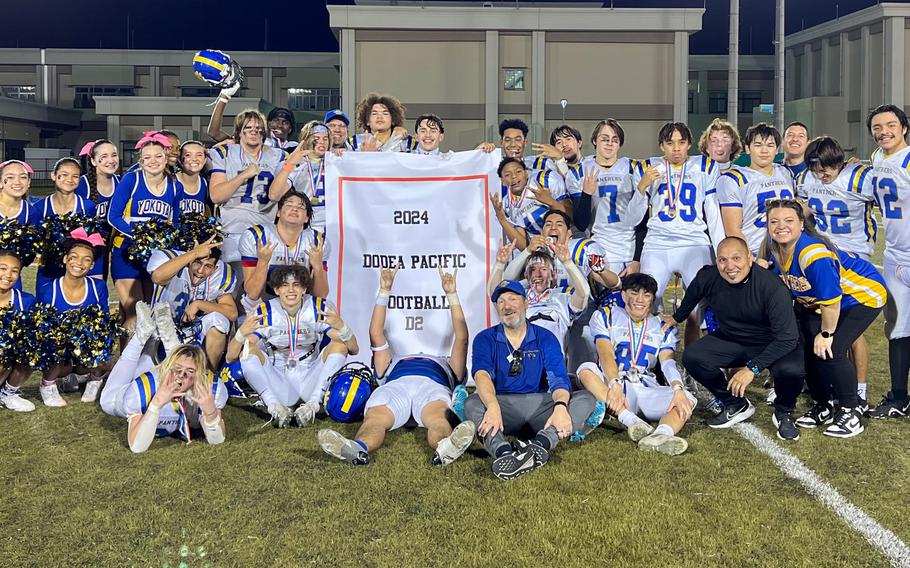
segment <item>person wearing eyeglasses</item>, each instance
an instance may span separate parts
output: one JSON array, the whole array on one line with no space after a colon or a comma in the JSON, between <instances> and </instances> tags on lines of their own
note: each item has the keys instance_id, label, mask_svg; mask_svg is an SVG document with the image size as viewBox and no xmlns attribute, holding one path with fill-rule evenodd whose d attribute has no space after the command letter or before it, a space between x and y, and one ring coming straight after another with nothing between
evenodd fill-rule
<instances>
[{"instance_id":1,"label":"person wearing eyeglasses","mask_svg":"<svg viewBox=\"0 0 910 568\"><path fill-rule=\"evenodd\" d=\"M888 296L883 278L871 264L857 256L840 250L817 230L807 207L797 200L785 199L767 202L767 215L769 243L763 245L762 258L773 262L773 268L790 290L796 302L796 314L803 340L806 345L806 378L814 403L807 413L796 420L796 426L811 428L829 425L823 433L828 436L844 438L856 436L864 431L858 404L856 370L847 355L850 348L882 311ZM840 408L835 409L830 402L832 390Z\"/></svg>"},{"instance_id":2,"label":"person wearing eyeglasses","mask_svg":"<svg viewBox=\"0 0 910 568\"><path fill-rule=\"evenodd\" d=\"M465 416L476 424L486 450L493 457L492 471L497 478L508 480L530 472L546 463L559 441L582 429L595 407L595 398L587 390L573 393L558 340L551 331L527 321L528 300L524 287L515 280L502 280L491 295L501 323L480 332L473 341L472 371L477 389L465 402ZM532 436L529 440L516 439L513 446L505 436Z\"/></svg>"}]
</instances>

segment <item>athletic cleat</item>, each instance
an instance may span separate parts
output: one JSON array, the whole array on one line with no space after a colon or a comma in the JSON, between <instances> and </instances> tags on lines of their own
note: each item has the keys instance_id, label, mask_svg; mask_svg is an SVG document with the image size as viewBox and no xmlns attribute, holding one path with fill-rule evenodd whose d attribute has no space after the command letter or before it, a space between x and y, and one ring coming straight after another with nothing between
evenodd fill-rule
<instances>
[{"instance_id":1,"label":"athletic cleat","mask_svg":"<svg viewBox=\"0 0 910 568\"><path fill-rule=\"evenodd\" d=\"M774 388L772 387L769 391L766 397L766 404L769 406L773 406L776 399L776 392Z\"/></svg>"},{"instance_id":2,"label":"athletic cleat","mask_svg":"<svg viewBox=\"0 0 910 568\"><path fill-rule=\"evenodd\" d=\"M476 425L471 421L464 421L455 427L449 436L439 441L431 461L432 465L439 465L444 466L453 462L461 456L473 442L476 432Z\"/></svg>"},{"instance_id":3,"label":"athletic cleat","mask_svg":"<svg viewBox=\"0 0 910 568\"><path fill-rule=\"evenodd\" d=\"M18 412L30 412L35 410L35 405L30 401L24 398L17 393L12 393L14 394L0 395L0 406L5 407L10 410Z\"/></svg>"},{"instance_id":4,"label":"athletic cleat","mask_svg":"<svg viewBox=\"0 0 910 568\"><path fill-rule=\"evenodd\" d=\"M271 421L274 421L277 428L286 428L290 426L293 415L289 408L280 404L276 404L269 407L268 411L271 416Z\"/></svg>"},{"instance_id":5,"label":"athletic cleat","mask_svg":"<svg viewBox=\"0 0 910 568\"><path fill-rule=\"evenodd\" d=\"M49 407L63 407L67 405L66 401L61 396L56 385L56 384L46 386L39 386L39 392L44 404Z\"/></svg>"},{"instance_id":6,"label":"athletic cleat","mask_svg":"<svg viewBox=\"0 0 910 568\"><path fill-rule=\"evenodd\" d=\"M653 433L654 429L650 424L639 418L636 418L636 422L627 428L627 433L629 437L633 442L638 443L643 439Z\"/></svg>"},{"instance_id":7,"label":"athletic cleat","mask_svg":"<svg viewBox=\"0 0 910 568\"><path fill-rule=\"evenodd\" d=\"M367 465L370 461L370 457L367 451L358 443L348 439L336 431L331 429L320 429L317 434L317 439L323 451L329 455L353 465Z\"/></svg>"},{"instance_id":8,"label":"athletic cleat","mask_svg":"<svg viewBox=\"0 0 910 568\"><path fill-rule=\"evenodd\" d=\"M152 310L146 302L141 301L136 304L136 312L137 316L136 327L133 337L138 337L139 342L144 346L156 333L157 326L153 315Z\"/></svg>"},{"instance_id":9,"label":"athletic cleat","mask_svg":"<svg viewBox=\"0 0 910 568\"><path fill-rule=\"evenodd\" d=\"M95 401L102 386L103 380L99 379L87 381L85 389L81 398L81 402L87 403L91 403Z\"/></svg>"},{"instance_id":10,"label":"athletic cleat","mask_svg":"<svg viewBox=\"0 0 910 568\"><path fill-rule=\"evenodd\" d=\"M910 399L906 400L896 400L892 392L888 392L882 399L880 403L874 408L870 410L868 414L870 418L878 419L895 418L903 417L907 416L910 411Z\"/></svg>"},{"instance_id":11,"label":"athletic cleat","mask_svg":"<svg viewBox=\"0 0 910 568\"><path fill-rule=\"evenodd\" d=\"M679 455L685 452L688 447L687 441L680 437L667 435L660 433L652 433L639 440L638 445L639 449L645 451L655 451L663 454L672 456Z\"/></svg>"},{"instance_id":12,"label":"athletic cleat","mask_svg":"<svg viewBox=\"0 0 910 568\"><path fill-rule=\"evenodd\" d=\"M319 410L319 404L313 401L309 402L301 403L294 412L294 418L299 427L304 427L315 422L316 415Z\"/></svg>"},{"instance_id":13,"label":"athletic cleat","mask_svg":"<svg viewBox=\"0 0 910 568\"><path fill-rule=\"evenodd\" d=\"M856 409L842 407L838 411L834 418L833 422L823 433L824 435L841 438L847 438L855 436L865 431L859 413Z\"/></svg>"},{"instance_id":14,"label":"athletic cleat","mask_svg":"<svg viewBox=\"0 0 910 568\"><path fill-rule=\"evenodd\" d=\"M461 422L466 421L465 410L465 402L469 395L468 396L467 388L463 385L457 385L452 393L452 404L451 406L452 410Z\"/></svg>"},{"instance_id":15,"label":"athletic cleat","mask_svg":"<svg viewBox=\"0 0 910 568\"><path fill-rule=\"evenodd\" d=\"M777 437L782 440L797 441L800 437L799 430L796 425L791 412L775 409L772 418L772 422L777 429Z\"/></svg>"},{"instance_id":16,"label":"athletic cleat","mask_svg":"<svg viewBox=\"0 0 910 568\"><path fill-rule=\"evenodd\" d=\"M709 427L717 429L730 428L736 424L744 421L753 416L755 412L755 408L748 399L741 399L744 401L737 405L733 405L724 408L722 412L706 421L706 423Z\"/></svg>"},{"instance_id":17,"label":"athletic cleat","mask_svg":"<svg viewBox=\"0 0 910 568\"><path fill-rule=\"evenodd\" d=\"M60 390L65 393L69 393L78 392L79 388L79 380L78 375L74 373L70 373L60 379Z\"/></svg>"},{"instance_id":18,"label":"athletic cleat","mask_svg":"<svg viewBox=\"0 0 910 568\"><path fill-rule=\"evenodd\" d=\"M158 335L162 342L166 353L169 354L182 344L178 335L171 310L170 305L164 302L155 305L152 311L153 318L157 327Z\"/></svg>"},{"instance_id":19,"label":"athletic cleat","mask_svg":"<svg viewBox=\"0 0 910 568\"><path fill-rule=\"evenodd\" d=\"M504 480L510 480L530 472L544 465L537 461L533 452L528 451L522 453L516 452L512 452L499 457L493 460L491 468L494 475L498 478Z\"/></svg>"},{"instance_id":20,"label":"athletic cleat","mask_svg":"<svg viewBox=\"0 0 910 568\"><path fill-rule=\"evenodd\" d=\"M583 424L581 430L574 433L572 437L574 438L576 434L580 434L582 440L599 427L603 422L606 415L606 405L604 401L597 400L595 404L594 408Z\"/></svg>"},{"instance_id":21,"label":"athletic cleat","mask_svg":"<svg viewBox=\"0 0 910 568\"><path fill-rule=\"evenodd\" d=\"M816 402L806 413L795 421L796 425L803 428L813 428L831 423L833 419L832 408L830 405Z\"/></svg>"},{"instance_id":22,"label":"athletic cleat","mask_svg":"<svg viewBox=\"0 0 910 568\"><path fill-rule=\"evenodd\" d=\"M520 440L516 440L516 452L518 453L531 452L534 456L539 465L543 465L547 463L550 456L548 450L539 445L533 440L524 441Z\"/></svg>"}]
</instances>

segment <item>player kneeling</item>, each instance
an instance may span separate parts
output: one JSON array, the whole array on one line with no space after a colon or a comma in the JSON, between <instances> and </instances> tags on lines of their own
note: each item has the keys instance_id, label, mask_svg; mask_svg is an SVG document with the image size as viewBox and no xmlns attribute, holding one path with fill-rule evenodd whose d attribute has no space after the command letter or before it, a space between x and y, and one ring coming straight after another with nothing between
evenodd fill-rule
<instances>
[{"instance_id":1,"label":"player kneeling","mask_svg":"<svg viewBox=\"0 0 910 568\"><path fill-rule=\"evenodd\" d=\"M625 303L625 308L603 308L592 316L590 325L599 357L600 367L592 363L581 364L577 373L579 380L600 401L604 401L609 409L628 430L629 437L638 444L640 449L675 455L683 453L689 447L685 439L676 436L691 415L696 403L695 397L687 391L673 358L677 339L675 328L664 330L662 321L650 313L658 288L656 280L648 274L636 273L627 276L622 283L622 296ZM661 386L655 378L652 371L658 362L670 386ZM638 417L660 422L656 429Z\"/></svg>"},{"instance_id":2,"label":"player kneeling","mask_svg":"<svg viewBox=\"0 0 910 568\"><path fill-rule=\"evenodd\" d=\"M229 344L226 361L231 362L240 360L244 378L257 391L277 426L283 428L288 427L293 417L301 427L314 421L322 400L328 378L342 367L348 354L358 353L358 345L353 333L327 301L309 295L310 275L306 266L276 266L269 277L269 283L278 297L259 304L247 317ZM301 403L292 414L289 407ZM323 347L326 335L330 341Z\"/></svg>"},{"instance_id":3,"label":"player kneeling","mask_svg":"<svg viewBox=\"0 0 910 568\"><path fill-rule=\"evenodd\" d=\"M447 296L454 333L452 350L448 359L422 354L400 356L393 354L385 335L385 322L391 290L397 270L384 269L380 276L380 287L371 320L370 333L374 372L385 381L367 401L364 421L353 441L328 428L320 431L318 437L321 446L326 453L355 465L369 464L369 452L378 449L382 444L388 431L402 427L413 417L418 426L427 428L427 443L435 450L431 463L435 465L447 465L462 455L474 439L475 425L471 420L463 422L453 429L449 421L449 410L453 387L464 380L468 345L468 332L465 317L457 296L455 275L439 271L443 290Z\"/></svg>"}]
</instances>

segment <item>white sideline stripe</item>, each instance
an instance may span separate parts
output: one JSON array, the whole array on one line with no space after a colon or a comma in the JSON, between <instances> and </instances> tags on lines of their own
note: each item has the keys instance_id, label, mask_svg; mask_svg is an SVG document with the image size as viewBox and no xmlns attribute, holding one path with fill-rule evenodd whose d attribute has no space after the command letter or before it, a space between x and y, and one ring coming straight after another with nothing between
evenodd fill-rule
<instances>
[{"instance_id":1,"label":"white sideline stripe","mask_svg":"<svg viewBox=\"0 0 910 568\"><path fill-rule=\"evenodd\" d=\"M858 507L854 505L803 463L788 450L782 447L752 424L741 423L732 427L735 431L772 460L785 475L797 481L813 496L842 519L848 526L863 537L886 556L892 566L903 568L910 568L910 548L895 534L882 526Z\"/></svg>"}]
</instances>

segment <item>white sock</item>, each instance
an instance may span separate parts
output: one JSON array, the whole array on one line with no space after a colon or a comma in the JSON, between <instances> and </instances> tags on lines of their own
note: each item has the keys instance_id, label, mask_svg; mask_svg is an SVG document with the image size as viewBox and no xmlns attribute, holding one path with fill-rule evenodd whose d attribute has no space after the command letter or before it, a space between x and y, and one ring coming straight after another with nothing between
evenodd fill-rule
<instances>
[{"instance_id":1,"label":"white sock","mask_svg":"<svg viewBox=\"0 0 910 568\"><path fill-rule=\"evenodd\" d=\"M653 433L656 434L663 434L669 436L674 436L675 434L673 430L669 425L665 424L659 424Z\"/></svg>"},{"instance_id":2,"label":"white sock","mask_svg":"<svg viewBox=\"0 0 910 568\"><path fill-rule=\"evenodd\" d=\"M17 394L19 391L19 387L12 386L7 381L0 390L0 396L8 396Z\"/></svg>"},{"instance_id":3,"label":"white sock","mask_svg":"<svg viewBox=\"0 0 910 568\"><path fill-rule=\"evenodd\" d=\"M327 356L323 364L321 372L319 376L319 383L318 388L314 388L308 393L300 393L303 394L308 394L307 398L307 402L314 402L318 405L322 400L329 378L345 365L346 356L339 353L334 353Z\"/></svg>"},{"instance_id":4,"label":"white sock","mask_svg":"<svg viewBox=\"0 0 910 568\"><path fill-rule=\"evenodd\" d=\"M867 388L867 383L858 383L857 392L860 397L865 398L866 398Z\"/></svg>"},{"instance_id":5,"label":"white sock","mask_svg":"<svg viewBox=\"0 0 910 568\"><path fill-rule=\"evenodd\" d=\"M623 410L617 418L619 422L628 428L640 420L636 415L628 410Z\"/></svg>"}]
</instances>

